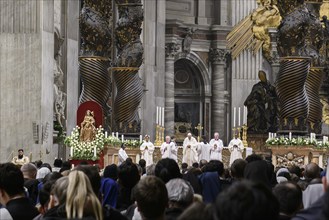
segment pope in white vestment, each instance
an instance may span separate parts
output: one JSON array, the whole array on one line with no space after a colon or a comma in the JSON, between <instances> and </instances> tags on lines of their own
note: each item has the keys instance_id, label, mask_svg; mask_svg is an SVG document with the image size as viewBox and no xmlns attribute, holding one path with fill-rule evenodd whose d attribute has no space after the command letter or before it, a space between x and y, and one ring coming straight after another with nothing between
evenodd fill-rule
<instances>
[{"instance_id":1,"label":"pope in white vestment","mask_svg":"<svg viewBox=\"0 0 329 220\"><path fill-rule=\"evenodd\" d=\"M160 149L162 156L163 160L165 158L169 158L174 159L177 163L177 154L178 148L173 141L172 143L171 140L170 136L166 136L166 141L161 145Z\"/></svg>"},{"instance_id":2,"label":"pope in white vestment","mask_svg":"<svg viewBox=\"0 0 329 220\"><path fill-rule=\"evenodd\" d=\"M198 162L198 143L194 137L193 138L191 133L188 133L187 137L184 139L183 146L183 158L182 162L188 164L188 166L192 166L193 163Z\"/></svg>"},{"instance_id":3,"label":"pope in white vestment","mask_svg":"<svg viewBox=\"0 0 329 220\"><path fill-rule=\"evenodd\" d=\"M120 149L118 153L118 165L121 165L128 157L127 153L126 153L124 144L122 144Z\"/></svg>"},{"instance_id":4,"label":"pope in white vestment","mask_svg":"<svg viewBox=\"0 0 329 220\"><path fill-rule=\"evenodd\" d=\"M223 144L222 140L219 139L219 134L217 131L214 135L214 139L211 139L211 141L209 143L211 147L210 152L210 160L217 160L222 161L222 156Z\"/></svg>"},{"instance_id":5,"label":"pope in white vestment","mask_svg":"<svg viewBox=\"0 0 329 220\"><path fill-rule=\"evenodd\" d=\"M231 140L228 146L229 151L231 152L230 159L230 166L231 166L233 162L237 159L242 159L242 155L244 148L244 146L241 140L240 139L235 137L235 138Z\"/></svg>"},{"instance_id":6,"label":"pope in white vestment","mask_svg":"<svg viewBox=\"0 0 329 220\"><path fill-rule=\"evenodd\" d=\"M146 162L146 167L152 165L153 163L153 153L155 148L152 142L149 141L149 136L147 135L146 134L144 139L145 139L144 143L140 146L141 156L141 158L145 160Z\"/></svg>"}]
</instances>

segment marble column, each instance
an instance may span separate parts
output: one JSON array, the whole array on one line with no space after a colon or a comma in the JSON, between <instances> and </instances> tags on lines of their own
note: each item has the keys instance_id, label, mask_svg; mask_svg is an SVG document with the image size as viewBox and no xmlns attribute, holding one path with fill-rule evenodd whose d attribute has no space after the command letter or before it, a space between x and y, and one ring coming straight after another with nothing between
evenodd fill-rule
<instances>
[{"instance_id":1,"label":"marble column","mask_svg":"<svg viewBox=\"0 0 329 220\"><path fill-rule=\"evenodd\" d=\"M174 127L175 112L174 111L174 69L175 57L179 49L179 45L175 43L167 43L165 48L166 52L165 68L165 134L171 136L175 134Z\"/></svg>"},{"instance_id":2,"label":"marble column","mask_svg":"<svg viewBox=\"0 0 329 220\"><path fill-rule=\"evenodd\" d=\"M226 128L228 123L226 115L226 108L228 103L226 100L227 91L226 90L226 81L225 79L227 50L223 49L215 48L211 48L209 52L209 56L212 66L212 97L211 116L211 120L212 124L211 126L212 136L214 132L219 132L220 138L226 143L228 142L227 137L227 132L230 132Z\"/></svg>"}]
</instances>

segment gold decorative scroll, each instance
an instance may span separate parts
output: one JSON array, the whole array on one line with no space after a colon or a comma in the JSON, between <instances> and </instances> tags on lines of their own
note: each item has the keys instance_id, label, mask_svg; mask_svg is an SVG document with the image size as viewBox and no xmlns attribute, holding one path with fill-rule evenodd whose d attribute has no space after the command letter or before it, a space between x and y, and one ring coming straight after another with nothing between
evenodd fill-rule
<instances>
[{"instance_id":1,"label":"gold decorative scroll","mask_svg":"<svg viewBox=\"0 0 329 220\"><path fill-rule=\"evenodd\" d=\"M273 27L277 27L280 23L281 18L277 7L273 1L265 0L258 0L259 7L244 19L236 25L234 27L231 32L227 35L228 47L231 51L232 57L234 59L238 57L244 49L251 49L255 56L262 47L264 57L271 61L271 49L270 36L268 32L268 28Z\"/></svg>"}]
</instances>

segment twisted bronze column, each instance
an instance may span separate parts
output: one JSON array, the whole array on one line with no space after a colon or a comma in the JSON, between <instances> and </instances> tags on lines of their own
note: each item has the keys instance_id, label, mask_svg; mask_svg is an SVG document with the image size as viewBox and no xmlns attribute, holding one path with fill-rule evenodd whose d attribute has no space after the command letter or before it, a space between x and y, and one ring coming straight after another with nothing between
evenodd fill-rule
<instances>
[{"instance_id":1,"label":"twisted bronze column","mask_svg":"<svg viewBox=\"0 0 329 220\"><path fill-rule=\"evenodd\" d=\"M308 117L309 107L309 103L305 87L306 80L310 67L311 58L307 57L283 57L280 61L280 69L277 78L276 85L277 93L279 98L280 106L280 110L279 114L280 120L279 132L288 132L307 133L307 126L306 122Z\"/></svg>"},{"instance_id":2,"label":"twisted bronze column","mask_svg":"<svg viewBox=\"0 0 329 220\"><path fill-rule=\"evenodd\" d=\"M309 131L310 132L318 134L321 134L322 128L322 105L320 101L319 92L321 87L322 81L323 72L323 68L319 67L311 67L305 85L309 102L309 114L307 122Z\"/></svg>"},{"instance_id":3,"label":"twisted bronze column","mask_svg":"<svg viewBox=\"0 0 329 220\"><path fill-rule=\"evenodd\" d=\"M140 120L138 114L138 107L142 99L143 95L143 88L141 80L139 77L138 72L139 68L135 67L113 67L113 77L115 81L117 89L116 97L114 103L114 115L113 113L114 118L115 126L119 132L126 133L136 133L140 132Z\"/></svg>"},{"instance_id":4,"label":"twisted bronze column","mask_svg":"<svg viewBox=\"0 0 329 220\"><path fill-rule=\"evenodd\" d=\"M79 100L79 104L88 101L95 101L101 105L105 114L109 112L109 108L107 102L111 93L111 78L108 72L108 68L110 67L110 62L108 58L98 57L79 57L79 68L81 77L82 85L82 89Z\"/></svg>"}]
</instances>

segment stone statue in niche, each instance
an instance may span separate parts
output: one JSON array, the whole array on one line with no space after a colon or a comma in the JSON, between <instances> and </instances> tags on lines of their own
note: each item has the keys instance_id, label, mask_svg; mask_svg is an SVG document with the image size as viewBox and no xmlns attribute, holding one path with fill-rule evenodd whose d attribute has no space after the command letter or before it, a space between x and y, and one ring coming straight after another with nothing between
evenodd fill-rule
<instances>
[{"instance_id":1,"label":"stone statue in niche","mask_svg":"<svg viewBox=\"0 0 329 220\"><path fill-rule=\"evenodd\" d=\"M87 110L83 121L81 124L80 139L81 142L90 142L94 140L95 138L96 127L95 126L94 112L89 110Z\"/></svg>"},{"instance_id":2,"label":"stone statue in niche","mask_svg":"<svg viewBox=\"0 0 329 220\"><path fill-rule=\"evenodd\" d=\"M197 29L195 28L188 28L187 30L187 34L186 34L184 39L183 40L182 44L183 48L182 46L184 52L186 53L190 53L192 41L193 41L192 37L194 33L195 33Z\"/></svg>"},{"instance_id":3,"label":"stone statue in niche","mask_svg":"<svg viewBox=\"0 0 329 220\"><path fill-rule=\"evenodd\" d=\"M278 111L277 96L276 91L274 86L272 86L267 80L265 71L259 70L259 76L260 82L254 85L251 92L247 98L244 103L248 110L247 120L248 128L248 132L253 133L259 133L276 132L278 127Z\"/></svg>"},{"instance_id":4,"label":"stone statue in niche","mask_svg":"<svg viewBox=\"0 0 329 220\"><path fill-rule=\"evenodd\" d=\"M64 74L60 66L59 59L61 56L61 47L64 41L64 40L60 35L58 29L55 29L54 38L54 91L54 121L57 121L60 126L63 127L65 126L65 116L66 98L66 94L64 91Z\"/></svg>"}]
</instances>

